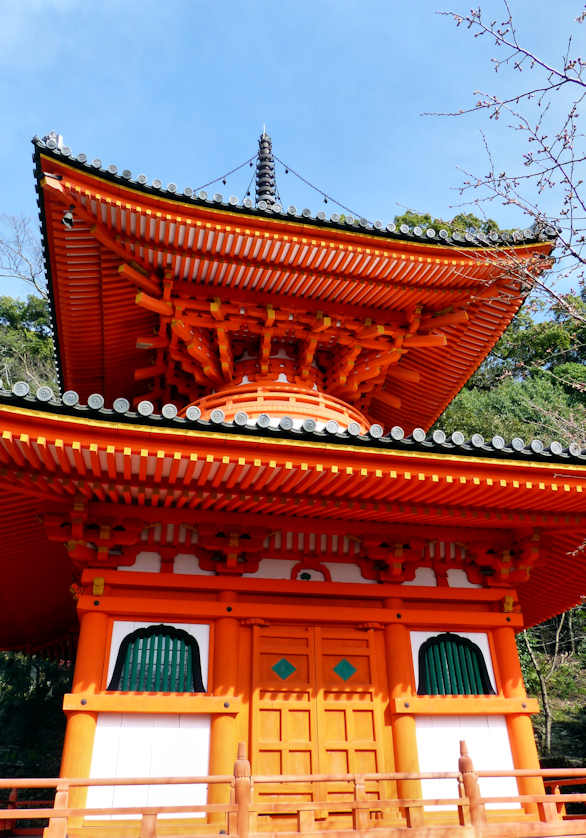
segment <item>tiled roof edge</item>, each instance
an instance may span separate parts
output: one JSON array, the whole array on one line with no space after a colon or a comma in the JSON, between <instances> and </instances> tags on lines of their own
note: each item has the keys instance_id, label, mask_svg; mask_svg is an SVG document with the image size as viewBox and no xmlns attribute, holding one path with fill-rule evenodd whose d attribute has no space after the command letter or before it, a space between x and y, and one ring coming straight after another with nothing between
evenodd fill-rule
<instances>
[{"instance_id":1,"label":"tiled roof edge","mask_svg":"<svg viewBox=\"0 0 586 838\"><path fill-rule=\"evenodd\" d=\"M537 234L529 229L500 234L470 233L452 233L444 229L437 231L432 227L424 228L401 225L398 230L393 222L386 225L381 221L370 223L367 219L348 216L342 222L336 213L327 218L324 212L313 213L307 208L300 210L293 206L285 208L276 203L272 208L265 202L261 200L257 208L249 197L242 202L234 195L225 200L218 192L210 196L202 189L197 194L188 186L180 193L175 183L170 183L164 188L161 179L153 178L149 186L145 175L138 175L135 179L129 170L125 169L120 172L115 164L105 167L100 159L89 161L86 155L82 153L75 156L69 147L64 145L59 148L55 140L51 138L46 142L36 136L32 141L35 148L35 160L38 168L38 156L41 152L83 171L97 173L105 180L118 184L123 183L145 194L155 194L185 204L218 209L265 218L277 218L337 230L360 232L390 240L422 242L452 246L457 248L510 246L542 242L553 242L557 237L557 231L550 226Z\"/></svg>"},{"instance_id":2,"label":"tiled roof edge","mask_svg":"<svg viewBox=\"0 0 586 838\"><path fill-rule=\"evenodd\" d=\"M41 242L43 263L47 285L48 302L51 318L52 333L54 356L54 361L60 392L63 392L63 375L60 360L60 353L59 334L57 326L55 304L55 296L53 292L53 281L50 256L48 249L47 225L44 201L44 192L39 185L41 176L40 147L35 144L35 151L33 156L35 183L35 188L37 195L37 202L41 232Z\"/></svg>"},{"instance_id":3,"label":"tiled roof edge","mask_svg":"<svg viewBox=\"0 0 586 838\"><path fill-rule=\"evenodd\" d=\"M48 387L40 387L33 397L26 382L16 382L12 391L0 390L0 403L42 411L53 414L128 424L181 429L188 432L206 431L270 438L303 440L332 444L350 444L371 449L379 449L502 459L512 459L526 462L586 465L586 450L574 443L565 449L559 442L553 442L548 446L536 438L528 444L517 436L508 443L500 436L494 436L489 443L479 433L466 440L463 433L456 431L448 436L442 431L436 430L428 437L423 429L414 429L411 435L405 436L403 429L395 425L386 436L379 424L372 425L367 434L360 434L358 426L349 430L341 430L335 421L327 422L324 430L316 430L314 420L305 420L305 427L295 430L291 417L280 417L278 427L270 426L271 417L264 413L252 423L244 412L237 413L233 421L226 421L222 410L215 409L208 420L201 419L198 408L192 407L188 418L179 417L175 405L165 404L158 415L149 401L139 402L136 411L131 410L128 400L124 398L115 399L112 408L105 408L102 395L92 393L86 405L80 404L76 393L72 391L63 394L63 399L57 399Z\"/></svg>"}]
</instances>

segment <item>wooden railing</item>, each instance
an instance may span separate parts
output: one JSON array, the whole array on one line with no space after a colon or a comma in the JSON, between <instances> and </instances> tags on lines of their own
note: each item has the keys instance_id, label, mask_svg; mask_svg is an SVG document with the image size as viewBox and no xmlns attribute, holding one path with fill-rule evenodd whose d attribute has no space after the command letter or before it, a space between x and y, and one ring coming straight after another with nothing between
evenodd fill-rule
<instances>
[{"instance_id":1,"label":"wooden railing","mask_svg":"<svg viewBox=\"0 0 586 838\"><path fill-rule=\"evenodd\" d=\"M586 835L586 816L565 816L565 804L586 803L586 794L561 794L561 786L586 785L586 769L556 769L475 771L465 743L461 742L458 770L453 772L403 773L398 772L332 775L322 774L302 775L252 776L244 743L239 744L233 775L171 778L75 778L0 780L0 789L12 789L7 807L0 810L0 827L8 831L18 819L50 819L44 831L45 838L67 838L72 819L125 817L134 816L134 822L125 825L118 820L111 830L117 836L131 834L146 838L157 838L159 815L196 816L198 821L187 821L185 834L174 838L215 838L222 831L235 838L266 835L266 830L258 831L257 818L288 814L294 818L296 826L286 825L287 833L323 835L324 831L332 837L356 836L394 838L458 838L517 838L521 836L553 836ZM230 789L230 802L168 806L78 807L70 806L69 795L71 789L106 786L176 785L225 785ZM457 795L451 798L398 798L368 797L375 783L379 793L389 781L453 780ZM490 797L482 797L478 779L490 777L541 778L551 793ZM327 800L327 793L319 800L308 801L275 799L280 794L274 788L286 784L290 791L297 783L323 789L332 784L348 788L347 799ZM17 789L56 788L53 807L26 803L26 813L18 808ZM330 831L321 824L316 828L316 818L323 819L328 811L349 818L347 826L334 825ZM489 803L504 807L515 805L522 807L492 820L486 808ZM441 817L424 824L424 808L442 806ZM265 799L257 791L269 785L265 793L273 799ZM280 829L276 824L269 828L273 834Z\"/></svg>"}]
</instances>

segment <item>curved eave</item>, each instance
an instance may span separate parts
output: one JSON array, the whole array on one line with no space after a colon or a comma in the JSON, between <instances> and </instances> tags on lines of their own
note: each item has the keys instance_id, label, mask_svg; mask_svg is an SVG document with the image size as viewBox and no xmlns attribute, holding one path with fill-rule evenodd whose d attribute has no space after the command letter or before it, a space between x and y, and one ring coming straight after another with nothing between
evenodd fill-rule
<instances>
[{"instance_id":1,"label":"curved eave","mask_svg":"<svg viewBox=\"0 0 586 838\"><path fill-rule=\"evenodd\" d=\"M84 398L98 390L111 400L124 393L132 398L143 392L133 378L135 369L145 366L145 354L136 348L136 339L156 328L157 316L135 306L136 289L118 273L120 254L109 250L93 236L91 218L79 221L68 231L61 222L67 196L58 195L57 179L61 177L78 200L112 227L112 235L128 236L132 250L153 267L162 260L189 295L229 295L246 306L250 287L277 304L295 299L334 316L343 311L379 322L396 312L408 313L421 304L427 314L466 309L467 322L445 327L447 348L411 348L401 361L401 367L419 382L387 379L382 389L401 401L395 409L374 398L368 413L387 426L398 424L410 429L418 425L429 427L486 356L522 303L523 295L514 281L503 281L497 292L485 294L502 270L493 260L503 249L521 259L535 255L548 256L553 246L551 240L477 246L478 242L445 242L438 244L374 230L348 229L318 220L284 218L257 211L179 198L100 172L37 146L35 158L39 185L47 172L56 176L47 187L38 186L39 195L62 387L77 389ZM122 220L124 212L135 215L135 228L144 228L145 220L156 217L175 227L175 247L162 239L151 240ZM229 263L230 237L243 236L247 253L263 247L270 259ZM178 231L182 224L187 237L197 230L203 245L186 251ZM328 263L352 265L352 273L321 267ZM235 277L239 270L248 271L223 285L228 263ZM309 255L292 259L292 249ZM293 281L282 277L295 270Z\"/></svg>"},{"instance_id":2,"label":"curved eave","mask_svg":"<svg viewBox=\"0 0 586 838\"><path fill-rule=\"evenodd\" d=\"M586 588L586 565L575 552L586 534L586 465L575 462L542 462L450 453L365 440L336 440L336 445L319 438L300 438L280 431L270 435L207 425L194 430L181 425L143 424L130 417L123 421L57 412L48 405L43 411L3 403L0 407L0 528L4 537L4 576L17 581L11 596L19 598L27 575L35 606L35 627L44 620L58 632L72 615L67 593L68 566L62 546L48 543L38 513L44 509L68 508L76 497L91 503L123 506L138 517L148 514L165 516L174 510L195 523L199 514L214 512L264 521L286 516L290 519L336 519L341 524L396 524L463 527L525 532L536 529L543 533L545 558L518 592L529 623L537 622L576 603ZM14 633L25 628L15 606L10 613ZM11 626L0 625L1 637ZM54 608L50 620L45 612Z\"/></svg>"},{"instance_id":3,"label":"curved eave","mask_svg":"<svg viewBox=\"0 0 586 838\"><path fill-rule=\"evenodd\" d=\"M352 223L340 222L331 217L327 219L324 213L313 214L307 209L293 212L289 209L277 212L234 201L215 195L203 200L195 194L187 195L155 184L156 178L150 184L138 182L130 173L118 172L117 166L103 167L100 161L89 162L84 154L75 156L48 144L35 137L33 143L35 151L34 158L37 170L41 155L63 164L91 178L126 188L156 199L170 202L173 206L196 207L213 212L230 212L236 216L279 223L289 223L300 227L339 232L345 235L358 236L360 241L375 241L388 240L398 242L423 244L429 247L464 249L481 249L548 242L552 245L557 237L554 231L536 234L530 230L520 230L492 238L484 234L461 236L457 238L450 235L440 238L430 238L424 230L419 234L390 230L380 222L377 226L363 219L354 219Z\"/></svg>"}]
</instances>

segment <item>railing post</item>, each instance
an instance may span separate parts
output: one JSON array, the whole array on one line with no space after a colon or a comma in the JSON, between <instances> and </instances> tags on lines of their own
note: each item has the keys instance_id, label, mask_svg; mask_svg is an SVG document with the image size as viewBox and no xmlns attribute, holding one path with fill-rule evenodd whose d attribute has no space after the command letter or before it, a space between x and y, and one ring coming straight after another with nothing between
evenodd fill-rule
<instances>
[{"instance_id":1,"label":"railing post","mask_svg":"<svg viewBox=\"0 0 586 838\"><path fill-rule=\"evenodd\" d=\"M353 811L353 819L354 829L358 830L367 828L369 819L367 810L363 808L355 808ZM354 798L355 802L366 801L367 799L364 777L361 775L354 775Z\"/></svg>"},{"instance_id":2,"label":"railing post","mask_svg":"<svg viewBox=\"0 0 586 838\"><path fill-rule=\"evenodd\" d=\"M470 812L468 803L458 803L458 814L459 824L462 826L466 826L470 825ZM461 800L466 797L466 793L462 775L460 774L458 781L458 795Z\"/></svg>"},{"instance_id":3,"label":"railing post","mask_svg":"<svg viewBox=\"0 0 586 838\"><path fill-rule=\"evenodd\" d=\"M52 817L49 821L49 826L43 831L44 838L67 838L67 817ZM69 801L69 788L67 783L57 784L54 805L54 810L67 809Z\"/></svg>"},{"instance_id":4,"label":"railing post","mask_svg":"<svg viewBox=\"0 0 586 838\"><path fill-rule=\"evenodd\" d=\"M555 804L554 802L542 802L537 802L537 809L539 818L541 822L551 822L560 819L559 808L559 804ZM559 794L559 785L557 788Z\"/></svg>"},{"instance_id":5,"label":"railing post","mask_svg":"<svg viewBox=\"0 0 586 838\"><path fill-rule=\"evenodd\" d=\"M556 803L556 807L557 813L560 819L562 820L566 813L566 808L564 803ZM552 789L552 794L554 797L561 794L561 790L560 786L557 782Z\"/></svg>"},{"instance_id":6,"label":"railing post","mask_svg":"<svg viewBox=\"0 0 586 838\"><path fill-rule=\"evenodd\" d=\"M235 801L237 808L237 812L236 817L238 838L248 838L250 817L251 791L251 767L247 755L246 747L245 743L240 742L238 745L237 757L234 767L234 777Z\"/></svg>"},{"instance_id":7,"label":"railing post","mask_svg":"<svg viewBox=\"0 0 586 838\"><path fill-rule=\"evenodd\" d=\"M142 816L141 823L140 838L157 838L157 830L156 826L157 822L157 814L143 814Z\"/></svg>"},{"instance_id":8,"label":"railing post","mask_svg":"<svg viewBox=\"0 0 586 838\"><path fill-rule=\"evenodd\" d=\"M9 794L8 799L6 806L7 809L17 809L17 788L11 789ZM15 821L0 818L0 832L9 831L7 832L12 833L13 828L15 825Z\"/></svg>"},{"instance_id":9,"label":"railing post","mask_svg":"<svg viewBox=\"0 0 586 838\"><path fill-rule=\"evenodd\" d=\"M471 759L468 753L466 742L463 740L460 741L460 756L458 765L458 769L461 774L465 793L469 801L469 805L470 819L472 826L480 825L486 822L486 816L484 806L482 802L478 783L478 779Z\"/></svg>"}]
</instances>

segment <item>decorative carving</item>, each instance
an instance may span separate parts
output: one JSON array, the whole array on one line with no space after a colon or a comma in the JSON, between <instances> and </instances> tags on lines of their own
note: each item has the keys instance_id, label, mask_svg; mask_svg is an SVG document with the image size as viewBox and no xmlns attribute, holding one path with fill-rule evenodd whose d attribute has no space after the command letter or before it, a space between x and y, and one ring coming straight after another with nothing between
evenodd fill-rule
<instances>
[{"instance_id":1,"label":"decorative carving","mask_svg":"<svg viewBox=\"0 0 586 838\"><path fill-rule=\"evenodd\" d=\"M469 550L469 559L476 568L477 572L483 580L483 584L492 587L509 587L527 582L532 568L538 560L540 555L540 534L535 532L528 537L514 541L508 548L483 547L474 547Z\"/></svg>"},{"instance_id":2,"label":"decorative carving","mask_svg":"<svg viewBox=\"0 0 586 838\"><path fill-rule=\"evenodd\" d=\"M215 526L206 525L198 528L197 553L201 569L214 571L218 574L239 576L245 573L253 573L257 571L265 541L271 530L261 528L240 528L230 527L225 529Z\"/></svg>"},{"instance_id":3,"label":"decorative carving","mask_svg":"<svg viewBox=\"0 0 586 838\"><path fill-rule=\"evenodd\" d=\"M45 527L49 540L64 543L73 564L77 569L87 566L114 567L133 564L140 547L141 534L145 524L138 520L120 517L113 517L98 521L90 519L84 502L76 501L68 512L57 514L47 514L44 519Z\"/></svg>"},{"instance_id":4,"label":"decorative carving","mask_svg":"<svg viewBox=\"0 0 586 838\"><path fill-rule=\"evenodd\" d=\"M401 583L414 578L416 568L423 563L423 543L414 539L408 543L391 543L367 537L363 539L361 552L358 557L358 561L362 574L366 579L375 580L382 583Z\"/></svg>"}]
</instances>

